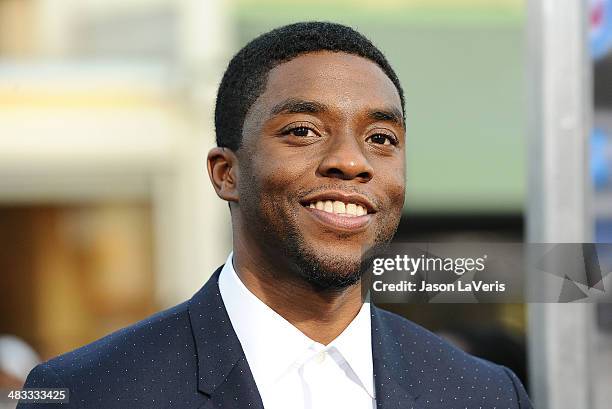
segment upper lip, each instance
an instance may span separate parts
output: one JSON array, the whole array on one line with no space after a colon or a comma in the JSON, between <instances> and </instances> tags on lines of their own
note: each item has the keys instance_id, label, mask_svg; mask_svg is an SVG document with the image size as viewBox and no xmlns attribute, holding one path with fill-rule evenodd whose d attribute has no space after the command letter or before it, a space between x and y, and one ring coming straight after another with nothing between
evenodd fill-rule
<instances>
[{"instance_id":1,"label":"upper lip","mask_svg":"<svg viewBox=\"0 0 612 409\"><path fill-rule=\"evenodd\" d=\"M372 202L372 201L362 194L345 192L337 190L321 192L306 197L299 202L306 207L311 203L315 203L319 201L338 201L346 203L352 203L360 205L366 209L368 213L376 213L376 208Z\"/></svg>"}]
</instances>

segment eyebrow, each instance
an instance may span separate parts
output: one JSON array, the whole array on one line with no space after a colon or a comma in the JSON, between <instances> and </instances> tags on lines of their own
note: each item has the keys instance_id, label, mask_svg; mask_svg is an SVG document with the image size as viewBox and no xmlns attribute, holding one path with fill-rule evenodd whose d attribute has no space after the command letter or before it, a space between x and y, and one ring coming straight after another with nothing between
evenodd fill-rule
<instances>
[{"instance_id":1,"label":"eyebrow","mask_svg":"<svg viewBox=\"0 0 612 409\"><path fill-rule=\"evenodd\" d=\"M404 128L405 126L402 112L395 108L390 108L388 109L376 110L368 112L368 117L376 121L386 121L394 123L397 126Z\"/></svg>"},{"instance_id":2,"label":"eyebrow","mask_svg":"<svg viewBox=\"0 0 612 409\"><path fill-rule=\"evenodd\" d=\"M318 102L298 99L288 99L274 106L271 110L271 116L275 116L281 114L288 114L311 113L319 113L329 111L329 108L324 104Z\"/></svg>"},{"instance_id":3,"label":"eyebrow","mask_svg":"<svg viewBox=\"0 0 612 409\"><path fill-rule=\"evenodd\" d=\"M326 105L319 102L292 98L281 102L273 107L270 112L271 117L282 114L296 114L305 113L316 114L330 111L330 108ZM390 122L402 128L405 127L402 112L396 108L393 107L389 108L372 110L367 113L368 118L375 121L385 121Z\"/></svg>"}]
</instances>

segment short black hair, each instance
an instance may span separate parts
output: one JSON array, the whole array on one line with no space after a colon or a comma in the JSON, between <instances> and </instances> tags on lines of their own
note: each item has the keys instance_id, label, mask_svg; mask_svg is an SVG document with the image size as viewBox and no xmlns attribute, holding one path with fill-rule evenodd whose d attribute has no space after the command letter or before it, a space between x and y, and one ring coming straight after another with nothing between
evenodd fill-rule
<instances>
[{"instance_id":1,"label":"short black hair","mask_svg":"<svg viewBox=\"0 0 612 409\"><path fill-rule=\"evenodd\" d=\"M335 52L342 52L357 55L370 60L379 66L394 84L399 94L403 112L405 117L405 104L403 92L399 79L381 51L377 48L363 35L351 28L340 24L327 22L301 22L280 27L259 36L242 48L231 60L221 81L217 95L215 111L215 125L217 145L236 151L241 147L243 125L247 112L255 101L264 91L269 71L278 65L306 53L325 50Z\"/></svg>"}]
</instances>

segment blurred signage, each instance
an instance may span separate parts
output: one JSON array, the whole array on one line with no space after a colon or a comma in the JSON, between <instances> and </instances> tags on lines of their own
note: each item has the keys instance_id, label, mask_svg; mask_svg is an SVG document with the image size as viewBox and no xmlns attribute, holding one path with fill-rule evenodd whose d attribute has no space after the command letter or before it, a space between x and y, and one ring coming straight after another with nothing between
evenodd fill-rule
<instances>
[{"instance_id":1,"label":"blurred signage","mask_svg":"<svg viewBox=\"0 0 612 409\"><path fill-rule=\"evenodd\" d=\"M591 156L590 160L591 166L591 172L595 187L597 191L608 189L612 187L612 139L602 128L595 128L591 137Z\"/></svg>"},{"instance_id":2,"label":"blurred signage","mask_svg":"<svg viewBox=\"0 0 612 409\"><path fill-rule=\"evenodd\" d=\"M591 51L593 58L597 60L606 56L612 48L612 0L590 0L590 33Z\"/></svg>"}]
</instances>

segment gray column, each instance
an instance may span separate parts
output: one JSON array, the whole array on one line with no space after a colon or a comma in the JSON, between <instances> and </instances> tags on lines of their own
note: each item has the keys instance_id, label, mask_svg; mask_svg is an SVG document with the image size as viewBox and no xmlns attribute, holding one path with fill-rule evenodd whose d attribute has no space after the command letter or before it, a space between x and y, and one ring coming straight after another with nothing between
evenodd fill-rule
<instances>
[{"instance_id":1,"label":"gray column","mask_svg":"<svg viewBox=\"0 0 612 409\"><path fill-rule=\"evenodd\" d=\"M590 186L588 167L588 136L590 132L591 101L590 92L590 60L588 56L586 35L588 2L581 0L528 0L528 50L529 122L528 149L527 242L592 242L591 221L587 211ZM593 306L589 304L529 304L529 348L531 392L535 407L539 409L592 409L592 375L589 365L589 353L593 331ZM530 274L528 281L533 289L543 295L549 289L537 275Z\"/></svg>"},{"instance_id":2,"label":"gray column","mask_svg":"<svg viewBox=\"0 0 612 409\"><path fill-rule=\"evenodd\" d=\"M178 12L177 68L174 79L177 85L176 93L181 96L182 108L181 114L190 128L185 130L183 138L178 142L175 154L178 159L167 173L156 178L153 184L154 196L154 218L156 229L156 250L157 258L156 293L158 302L163 306L170 306L190 297L226 259L232 247L231 238L231 225L227 204L217 197L208 178L206 159L208 150L215 145L213 117L216 88L233 49L231 23L229 19L228 2L224 0L181 0L173 3Z\"/></svg>"}]
</instances>

